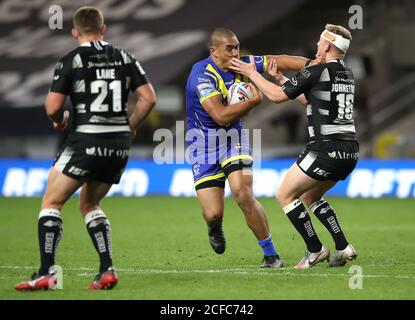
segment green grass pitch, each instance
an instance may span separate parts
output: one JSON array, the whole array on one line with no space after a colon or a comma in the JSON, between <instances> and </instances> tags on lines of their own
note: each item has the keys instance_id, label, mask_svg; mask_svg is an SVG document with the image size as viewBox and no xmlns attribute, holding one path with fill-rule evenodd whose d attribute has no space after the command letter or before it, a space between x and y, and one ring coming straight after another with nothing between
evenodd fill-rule
<instances>
[{"instance_id":1,"label":"green grass pitch","mask_svg":"<svg viewBox=\"0 0 415 320\"><path fill-rule=\"evenodd\" d=\"M259 270L262 253L253 235L246 225L243 215L232 199L227 199L225 205L224 231L227 238L227 250L222 256L216 255L209 246L206 226L202 218L198 201L194 198L147 197L143 198L108 198L103 201L102 206L112 224L114 261L120 280L118 286L112 291L91 292L84 289L92 280L98 267L98 259L77 207L77 199L72 199L63 210L64 234L57 256L57 262L63 269L63 290L53 290L37 292L15 292L14 285L27 277L38 268L37 219L41 199L0 198L0 299L155 299L159 300L194 299L377 299L415 299L415 265L414 244L415 238L414 199L360 199L328 198L336 210L347 237L357 250L359 258L342 268L331 268L324 262L308 270L296 270L292 268L304 254L304 246L302 240L277 205L275 199L259 199L266 211L276 246L287 267L280 270ZM354 265L360 266L363 273L361 289L349 289L350 276L349 268ZM316 218L312 217L316 229L322 241L333 250L334 246L329 234Z\"/></svg>"}]
</instances>

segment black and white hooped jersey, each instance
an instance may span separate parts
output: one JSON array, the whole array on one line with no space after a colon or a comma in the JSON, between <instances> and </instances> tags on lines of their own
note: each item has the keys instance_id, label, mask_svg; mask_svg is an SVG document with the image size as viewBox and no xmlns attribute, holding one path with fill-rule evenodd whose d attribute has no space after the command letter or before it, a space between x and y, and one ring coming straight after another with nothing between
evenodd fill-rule
<instances>
[{"instance_id":1,"label":"black and white hooped jersey","mask_svg":"<svg viewBox=\"0 0 415 320\"><path fill-rule=\"evenodd\" d=\"M91 41L83 44L60 59L56 66L50 91L64 94L70 96L73 109L73 127L76 132L95 134L113 132L129 132L127 108L127 102L129 91L135 91L139 86L149 83L144 70L131 54L124 50L117 48L103 41Z\"/></svg>"},{"instance_id":2,"label":"black and white hooped jersey","mask_svg":"<svg viewBox=\"0 0 415 320\"><path fill-rule=\"evenodd\" d=\"M311 141L318 140L355 140L356 132L353 117L353 110L355 91L355 83L353 74L351 69L346 66L342 60L333 60L323 64L304 67L299 73L284 84L282 88L285 93L290 99L294 99L304 92L308 103L307 107L308 129Z\"/></svg>"}]
</instances>

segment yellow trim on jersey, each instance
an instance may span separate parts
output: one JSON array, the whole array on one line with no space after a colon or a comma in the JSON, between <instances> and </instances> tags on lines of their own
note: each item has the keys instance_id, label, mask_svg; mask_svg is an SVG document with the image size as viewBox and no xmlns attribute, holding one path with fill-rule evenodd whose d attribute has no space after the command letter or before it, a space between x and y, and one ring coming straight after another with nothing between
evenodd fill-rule
<instances>
[{"instance_id":1,"label":"yellow trim on jersey","mask_svg":"<svg viewBox=\"0 0 415 320\"><path fill-rule=\"evenodd\" d=\"M239 82L243 82L248 83L249 79L247 76L239 74L236 74L235 78L234 83Z\"/></svg>"},{"instance_id":2,"label":"yellow trim on jersey","mask_svg":"<svg viewBox=\"0 0 415 320\"><path fill-rule=\"evenodd\" d=\"M263 56L264 60L263 65L264 73L267 72L268 68L268 65L267 56Z\"/></svg>"},{"instance_id":3,"label":"yellow trim on jersey","mask_svg":"<svg viewBox=\"0 0 415 320\"><path fill-rule=\"evenodd\" d=\"M250 159L252 161L253 161L253 157L250 155L237 155L229 158L222 162L221 165L222 168L229 163L235 160Z\"/></svg>"},{"instance_id":4,"label":"yellow trim on jersey","mask_svg":"<svg viewBox=\"0 0 415 320\"><path fill-rule=\"evenodd\" d=\"M224 98L227 96L228 92L224 81L220 75L213 67L210 63L206 68L206 70L213 73L217 80L217 85L220 90L221 90L223 98Z\"/></svg>"},{"instance_id":5,"label":"yellow trim on jersey","mask_svg":"<svg viewBox=\"0 0 415 320\"><path fill-rule=\"evenodd\" d=\"M218 84L217 81L216 76L210 73L206 72L204 72L204 74L209 76L213 78L217 87Z\"/></svg>"},{"instance_id":6,"label":"yellow trim on jersey","mask_svg":"<svg viewBox=\"0 0 415 320\"><path fill-rule=\"evenodd\" d=\"M222 172L211 176L210 176L202 178L196 181L195 181L194 185L195 187L202 183L207 181L214 180L224 177L225 177L225 174Z\"/></svg>"},{"instance_id":7,"label":"yellow trim on jersey","mask_svg":"<svg viewBox=\"0 0 415 320\"><path fill-rule=\"evenodd\" d=\"M203 97L199 99L200 103L202 103L207 99L220 94L220 92L219 91L215 91L211 93L206 96Z\"/></svg>"}]
</instances>

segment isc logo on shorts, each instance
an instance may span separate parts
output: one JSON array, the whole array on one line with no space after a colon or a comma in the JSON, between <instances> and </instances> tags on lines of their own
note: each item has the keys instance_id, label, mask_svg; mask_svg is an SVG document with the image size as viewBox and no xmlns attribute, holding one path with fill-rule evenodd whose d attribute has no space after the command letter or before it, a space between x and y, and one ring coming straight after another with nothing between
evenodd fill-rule
<instances>
[{"instance_id":1,"label":"isc logo on shorts","mask_svg":"<svg viewBox=\"0 0 415 320\"><path fill-rule=\"evenodd\" d=\"M88 170L84 170L76 167L74 166L72 166L68 171L68 172L74 174L72 175L81 176L86 176L89 172Z\"/></svg>"},{"instance_id":2,"label":"isc logo on shorts","mask_svg":"<svg viewBox=\"0 0 415 320\"><path fill-rule=\"evenodd\" d=\"M318 167L314 169L313 172L321 176L328 177L331 173L319 168L320 167Z\"/></svg>"}]
</instances>

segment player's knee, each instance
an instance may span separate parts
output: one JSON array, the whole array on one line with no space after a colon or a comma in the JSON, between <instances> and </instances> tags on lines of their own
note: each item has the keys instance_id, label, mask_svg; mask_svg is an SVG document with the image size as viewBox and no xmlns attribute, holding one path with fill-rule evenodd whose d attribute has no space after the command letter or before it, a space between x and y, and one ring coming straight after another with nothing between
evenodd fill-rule
<instances>
[{"instance_id":1,"label":"player's knee","mask_svg":"<svg viewBox=\"0 0 415 320\"><path fill-rule=\"evenodd\" d=\"M42 201L42 208L53 208L59 210L61 210L63 206L64 203L55 198L46 196L45 195Z\"/></svg>"},{"instance_id":2,"label":"player's knee","mask_svg":"<svg viewBox=\"0 0 415 320\"><path fill-rule=\"evenodd\" d=\"M278 188L275 194L275 198L276 198L280 205L284 205L288 200L288 196L285 191L280 188Z\"/></svg>"},{"instance_id":3,"label":"player's knee","mask_svg":"<svg viewBox=\"0 0 415 320\"><path fill-rule=\"evenodd\" d=\"M99 208L99 204L91 203L83 201L80 201L79 204L79 208L82 215L84 216L88 213Z\"/></svg>"},{"instance_id":4,"label":"player's knee","mask_svg":"<svg viewBox=\"0 0 415 320\"><path fill-rule=\"evenodd\" d=\"M255 199L252 192L251 188L241 188L235 191L234 192L234 197L237 203L242 209L246 207L252 206L254 203Z\"/></svg>"},{"instance_id":5,"label":"player's knee","mask_svg":"<svg viewBox=\"0 0 415 320\"><path fill-rule=\"evenodd\" d=\"M219 220L223 218L223 212L224 214L223 208L210 208L204 210L203 214L207 220L211 221L215 221Z\"/></svg>"},{"instance_id":6,"label":"player's knee","mask_svg":"<svg viewBox=\"0 0 415 320\"><path fill-rule=\"evenodd\" d=\"M316 201L320 199L314 200L315 197L313 195L309 194L305 193L307 194L303 194L300 198L300 199L302 202L304 204L308 206L315 202Z\"/></svg>"}]
</instances>

